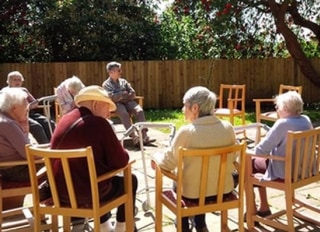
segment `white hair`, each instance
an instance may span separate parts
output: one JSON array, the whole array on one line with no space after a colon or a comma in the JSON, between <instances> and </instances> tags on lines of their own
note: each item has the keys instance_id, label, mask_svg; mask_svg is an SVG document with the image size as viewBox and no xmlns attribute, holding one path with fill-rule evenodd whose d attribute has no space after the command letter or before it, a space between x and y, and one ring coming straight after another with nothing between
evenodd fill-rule
<instances>
[{"instance_id":1,"label":"white hair","mask_svg":"<svg viewBox=\"0 0 320 232\"><path fill-rule=\"evenodd\" d=\"M65 87L69 90L74 90L77 94L82 88L86 87L85 86L81 80L76 76L73 76L71 77L67 79L66 79L65 83Z\"/></svg>"},{"instance_id":2,"label":"white hair","mask_svg":"<svg viewBox=\"0 0 320 232\"><path fill-rule=\"evenodd\" d=\"M6 80L7 84L9 84L11 79L14 77L16 77L16 76L21 78L21 81L24 81L24 78L22 74L18 71L13 71L9 73L8 72L7 78L7 82Z\"/></svg>"},{"instance_id":3,"label":"white hair","mask_svg":"<svg viewBox=\"0 0 320 232\"><path fill-rule=\"evenodd\" d=\"M183 104L188 103L191 109L192 105L197 104L199 105L199 117L200 117L213 114L216 102L216 94L211 91L205 87L201 86L197 86L189 89L185 94L183 98Z\"/></svg>"},{"instance_id":4,"label":"white hair","mask_svg":"<svg viewBox=\"0 0 320 232\"><path fill-rule=\"evenodd\" d=\"M28 95L22 88L6 88L2 90L0 94L0 111L3 112L8 112L11 110L13 106L19 104L23 104L26 99L27 99Z\"/></svg>"},{"instance_id":5,"label":"white hair","mask_svg":"<svg viewBox=\"0 0 320 232\"><path fill-rule=\"evenodd\" d=\"M275 104L281 109L285 109L292 114L301 114L303 111L303 107L304 103L301 96L298 92L294 91L290 91L286 92L275 97Z\"/></svg>"}]
</instances>

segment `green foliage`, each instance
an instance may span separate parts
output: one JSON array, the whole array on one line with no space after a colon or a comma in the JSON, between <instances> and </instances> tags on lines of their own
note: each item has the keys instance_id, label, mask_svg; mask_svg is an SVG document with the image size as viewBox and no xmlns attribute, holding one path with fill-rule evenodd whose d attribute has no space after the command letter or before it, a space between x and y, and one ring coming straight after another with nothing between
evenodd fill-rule
<instances>
[{"instance_id":1,"label":"green foliage","mask_svg":"<svg viewBox=\"0 0 320 232\"><path fill-rule=\"evenodd\" d=\"M185 0L175 0L171 8L164 12L161 18L161 29L162 35L167 44L172 45L171 50L164 50L167 52L166 57L176 59L191 59L224 58L229 59L279 57L286 57L290 56L283 39L277 32L274 20L269 8L267 1L262 1L212 0L191 1ZM298 5L298 9L302 16L311 21L314 21L320 6L311 1L304 0ZM319 47L318 43L305 42L302 46L308 57L319 57ZM308 41L309 36L301 27L293 24L288 16L288 27L295 33L297 37L303 41Z\"/></svg>"},{"instance_id":2,"label":"green foliage","mask_svg":"<svg viewBox=\"0 0 320 232\"><path fill-rule=\"evenodd\" d=\"M167 109L163 110L146 110L145 113L147 120L153 122L157 122L172 123L177 127L175 128L179 128L187 123L185 120L184 115L181 109Z\"/></svg>"},{"instance_id":3,"label":"green foliage","mask_svg":"<svg viewBox=\"0 0 320 232\"><path fill-rule=\"evenodd\" d=\"M176 127L176 129L178 129L182 126L187 124L188 123L185 119L184 115L181 109L166 109L164 110L145 110L145 114L148 121L154 122L173 123ZM255 114L251 112L247 113L246 114L246 123L250 123L255 122ZM236 117L235 121L235 125L240 125L241 123L241 119Z\"/></svg>"},{"instance_id":4,"label":"green foliage","mask_svg":"<svg viewBox=\"0 0 320 232\"><path fill-rule=\"evenodd\" d=\"M172 5L159 16L156 12L156 5L163 1L140 0L136 1L108 0L28 0L24 1L16 0L1 0L0 5L0 49L1 55L0 62L32 62L130 60L187 59L213 59L218 58L229 59L277 57L286 57L290 56L282 37L276 30L275 23L267 1L257 0L248 1L226 0L175 0ZM320 50L318 38L301 26L295 24L287 14L285 18L288 27L298 38L302 48L308 57L319 57ZM297 4L297 8L303 19L318 25L320 21L319 16L320 4L313 0L290 1Z\"/></svg>"},{"instance_id":5,"label":"green foliage","mask_svg":"<svg viewBox=\"0 0 320 232\"><path fill-rule=\"evenodd\" d=\"M145 111L146 117L148 121L154 122L173 123L176 127L176 129L178 129L182 126L187 124L188 122L185 120L183 112L179 109L167 109L163 110L147 110ZM304 113L305 114L309 116L312 122L320 122L320 105L318 102L317 104L307 105L305 110ZM246 124L248 124L256 122L256 118L255 116L254 109L252 109L246 113ZM241 125L241 121L238 117L235 120L235 125ZM267 124L271 127L273 123L268 122ZM171 132L168 130L164 130L164 132Z\"/></svg>"},{"instance_id":6,"label":"green foliage","mask_svg":"<svg viewBox=\"0 0 320 232\"><path fill-rule=\"evenodd\" d=\"M1 58L3 62L63 61L81 61L114 60L151 60L157 58L159 51L159 26L155 23L153 11L147 4L124 1L96 0L65 0L59 1L45 0L41 1L33 0L24 1L14 0L5 0L0 3L1 31L0 39L1 45L0 50L3 55Z\"/></svg>"}]
</instances>

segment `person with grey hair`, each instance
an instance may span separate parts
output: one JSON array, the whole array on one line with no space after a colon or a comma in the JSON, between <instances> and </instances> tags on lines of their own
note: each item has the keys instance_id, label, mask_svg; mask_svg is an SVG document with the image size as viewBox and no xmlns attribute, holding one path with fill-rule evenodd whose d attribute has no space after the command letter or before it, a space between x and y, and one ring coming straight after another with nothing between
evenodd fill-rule
<instances>
[{"instance_id":1,"label":"person with grey hair","mask_svg":"<svg viewBox=\"0 0 320 232\"><path fill-rule=\"evenodd\" d=\"M310 118L306 115L302 115L303 109L303 101L300 94L295 91L289 91L275 97L275 106L279 118L270 129L265 136L253 149L253 151L248 151L249 153L258 154L270 154L274 156L284 156L286 153L286 139L288 131L301 131L308 130L313 128ZM271 162L262 157L256 158L256 157L252 159L252 164L253 174L261 174L261 180L267 180L284 179L284 162L275 160ZM260 205L258 210L256 210L256 214L262 217L265 217L271 214L267 198L266 188L259 187L258 191L260 196Z\"/></svg>"},{"instance_id":2,"label":"person with grey hair","mask_svg":"<svg viewBox=\"0 0 320 232\"><path fill-rule=\"evenodd\" d=\"M29 107L28 109L27 93L18 87L13 89L4 89L0 94L0 162L22 160L26 160L25 145L31 143L28 136L29 132L28 115ZM21 165L5 169L1 169L0 172L4 180L17 181L24 181L29 180L29 174L27 165Z\"/></svg>"},{"instance_id":3,"label":"person with grey hair","mask_svg":"<svg viewBox=\"0 0 320 232\"><path fill-rule=\"evenodd\" d=\"M31 105L29 110L29 119L30 131L31 133L37 141L38 143L42 144L49 143L51 136L51 132L49 126L49 122L47 118L43 115L39 113L34 110L38 107L37 98L36 100L30 92L29 92L27 88L23 87L22 87L24 80L24 78L22 74L18 71L13 71L7 74L7 82L8 86L5 87L1 90L4 90L10 88L20 88L27 93L27 99L28 103L32 103L36 102L37 103ZM51 120L50 119L51 128L54 129L55 127L55 123Z\"/></svg>"},{"instance_id":4,"label":"person with grey hair","mask_svg":"<svg viewBox=\"0 0 320 232\"><path fill-rule=\"evenodd\" d=\"M229 122L218 119L214 114L216 99L216 95L211 91L205 87L197 86L189 89L185 94L183 98L183 110L186 120L190 123L179 128L169 148L163 153L154 154L151 163L152 168L155 168L155 162L161 168L168 171L172 171L177 167L178 157L178 150L180 146L187 148L203 148L229 146L236 143L236 136L233 127ZM184 172L183 197L191 201L196 201L199 197L198 193L200 179L195 178L201 168L201 164L198 159L191 158L184 161ZM226 177L224 193L228 194L232 192L234 188L234 183L232 173L234 170L233 163L236 159L236 154L234 160L230 160L230 175ZM205 220L205 214L195 215L194 220L197 232L204 232L208 231ZM215 172L218 172L218 164L215 161L210 169L210 176L214 182ZM188 218L182 218L182 227L184 232L190 232ZM209 188L207 194L207 200L215 197L218 189Z\"/></svg>"},{"instance_id":5,"label":"person with grey hair","mask_svg":"<svg viewBox=\"0 0 320 232\"><path fill-rule=\"evenodd\" d=\"M121 76L122 72L121 68L121 64L117 62L111 62L106 65L106 67L109 77L103 82L102 86L107 92L110 97L115 103L117 107L116 112L123 124L126 129L129 129L132 125L131 115L133 114L137 122L145 122L146 120L144 112L142 108L134 99L136 95L135 91L127 80ZM144 145L150 144L156 140L154 139L150 139L147 133L147 128L142 130L143 141ZM134 145L139 145L139 137L133 131L130 135L132 138Z\"/></svg>"},{"instance_id":6,"label":"person with grey hair","mask_svg":"<svg viewBox=\"0 0 320 232\"><path fill-rule=\"evenodd\" d=\"M77 76L73 76L71 77L66 79L58 86L56 90L57 98L61 107L62 113L62 115L69 112L76 107L74 100L75 95L77 95L81 89L85 87L85 86L81 80Z\"/></svg>"}]
</instances>

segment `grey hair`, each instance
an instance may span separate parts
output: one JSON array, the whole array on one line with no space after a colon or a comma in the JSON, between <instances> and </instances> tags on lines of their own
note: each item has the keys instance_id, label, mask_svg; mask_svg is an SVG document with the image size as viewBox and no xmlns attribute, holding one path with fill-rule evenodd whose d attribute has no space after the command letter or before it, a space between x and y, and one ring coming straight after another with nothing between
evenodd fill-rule
<instances>
[{"instance_id":1,"label":"grey hair","mask_svg":"<svg viewBox=\"0 0 320 232\"><path fill-rule=\"evenodd\" d=\"M65 85L68 90L76 90L74 91L79 92L82 88L86 87L85 86L81 80L76 76L71 76L73 77L68 78L66 81Z\"/></svg>"},{"instance_id":2,"label":"grey hair","mask_svg":"<svg viewBox=\"0 0 320 232\"><path fill-rule=\"evenodd\" d=\"M301 114L303 111L303 107L304 103L301 96L298 92L294 91L290 91L286 92L275 97L275 104L281 109L286 109L289 113L294 114Z\"/></svg>"},{"instance_id":3,"label":"grey hair","mask_svg":"<svg viewBox=\"0 0 320 232\"><path fill-rule=\"evenodd\" d=\"M17 76L21 77L21 81L24 81L24 78L22 74L18 71L13 71L9 73L8 73L7 77L7 81L6 81L8 85L10 81L13 77Z\"/></svg>"},{"instance_id":4,"label":"grey hair","mask_svg":"<svg viewBox=\"0 0 320 232\"><path fill-rule=\"evenodd\" d=\"M3 112L9 112L12 108L15 105L24 103L28 96L27 92L26 92L21 88L5 88L7 89L3 89L0 94L0 111Z\"/></svg>"},{"instance_id":5,"label":"grey hair","mask_svg":"<svg viewBox=\"0 0 320 232\"><path fill-rule=\"evenodd\" d=\"M211 91L205 87L201 86L197 86L189 89L185 94L183 98L183 102L184 104L188 103L190 108L195 104L199 104L199 117L200 117L213 114L216 102L216 94Z\"/></svg>"},{"instance_id":6,"label":"grey hair","mask_svg":"<svg viewBox=\"0 0 320 232\"><path fill-rule=\"evenodd\" d=\"M106 66L106 70L109 71L114 68L117 67L117 68L121 68L121 64L117 62L113 61L111 62L109 62Z\"/></svg>"}]
</instances>

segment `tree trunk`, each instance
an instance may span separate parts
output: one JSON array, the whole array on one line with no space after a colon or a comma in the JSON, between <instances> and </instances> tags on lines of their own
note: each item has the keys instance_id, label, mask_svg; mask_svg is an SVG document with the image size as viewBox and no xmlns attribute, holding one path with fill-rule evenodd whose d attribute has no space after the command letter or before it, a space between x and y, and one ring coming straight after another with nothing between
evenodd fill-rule
<instances>
[{"instance_id":1,"label":"tree trunk","mask_svg":"<svg viewBox=\"0 0 320 232\"><path fill-rule=\"evenodd\" d=\"M290 53L299 66L302 72L305 76L307 78L314 84L318 87L320 87L320 75L316 71L311 62L306 56L301 47L298 41L297 37L288 27L285 22L285 14L288 8L287 3L282 3L282 5L277 4L274 0L268 0L269 5L272 13L275 19L275 23L277 28L277 31L282 34L285 40L287 48Z\"/></svg>"}]
</instances>

